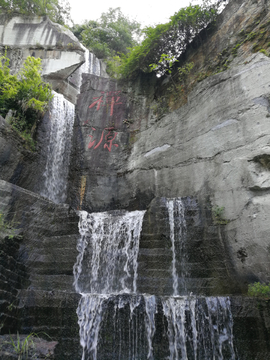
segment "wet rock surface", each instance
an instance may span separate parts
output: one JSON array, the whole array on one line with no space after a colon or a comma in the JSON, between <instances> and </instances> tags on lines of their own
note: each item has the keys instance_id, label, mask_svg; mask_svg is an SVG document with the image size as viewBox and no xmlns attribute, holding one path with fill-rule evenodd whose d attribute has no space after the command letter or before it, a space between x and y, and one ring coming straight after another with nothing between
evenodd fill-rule
<instances>
[{"instance_id":1,"label":"wet rock surface","mask_svg":"<svg viewBox=\"0 0 270 360\"><path fill-rule=\"evenodd\" d=\"M76 243L78 236L78 217L74 211L70 209L68 205L58 205L38 195L1 180L0 184L1 210L5 215L5 219L13 228L14 234L10 240L7 234L1 242L1 282L3 295L1 299L1 333L14 332L18 331L20 334L45 333L58 343L55 350L55 359L61 359L63 355L68 359L74 359L74 348L76 354L80 354L76 310L80 296L74 293L73 282L73 266L76 260ZM16 238L18 231L21 235Z\"/></svg>"},{"instance_id":2,"label":"wet rock surface","mask_svg":"<svg viewBox=\"0 0 270 360\"><path fill-rule=\"evenodd\" d=\"M54 353L57 342L43 339L34 334L30 335L17 335L12 334L0 336L0 355L2 360L7 360L18 359L18 356L20 355L30 360L55 359Z\"/></svg>"},{"instance_id":3,"label":"wet rock surface","mask_svg":"<svg viewBox=\"0 0 270 360\"><path fill-rule=\"evenodd\" d=\"M183 284L188 294L212 295L245 294L249 282L270 280L269 224L268 216L270 204L269 195L269 106L270 60L263 53L251 54L251 44L243 43L237 57L230 55L231 69L207 78L195 86L184 106L166 115L158 116L154 115L155 96L163 83L150 74L141 76L132 85L89 74L84 75L80 95L76 98L80 81L74 80L68 94L65 82L83 61L84 48L79 47L69 59L70 49L34 49L36 57L48 53L47 71L54 56L63 61L63 69L54 68L45 73L53 84L77 105L68 186L68 204L58 205L39 195L44 171L50 126L48 113L38 127L36 153L28 151L21 140L9 132L6 121L0 117L0 212L9 228L0 227L0 325L2 334L20 332L20 342L25 340L25 334L46 332L52 339L35 340L38 359L48 355L54 359L80 360L82 354L76 310L81 297L74 289L73 267L77 259L79 209L91 212L120 209L133 210L147 210L143 222L138 258L138 293L159 297L155 320L158 331L154 334L151 329L138 331L136 318L145 324L144 310L147 300L140 300L134 318L130 315L133 304L121 303L118 297L108 299L100 332L99 351L103 360L120 357L115 345L116 339L127 357L130 330L137 332L141 350L140 360L147 359L149 350L146 335L148 330L153 336L155 360L169 357L168 323L162 309L161 298L172 295L175 289ZM269 301L231 296L235 353L236 360L253 360L270 359L269 336ZM257 17L258 26L266 24L270 13L264 1L230 1L229 9L222 16L215 34L209 34L205 47L191 46L187 53L196 66L205 66L209 53L218 55L226 47L237 41L239 35L230 35L232 29L240 33L242 26L252 29L253 17ZM14 38L19 39L18 30L24 28L27 34L33 28L46 31L53 27L52 43L42 45L57 47L56 42L61 40L66 48L71 40L68 34L59 34L57 28L45 19L40 19L31 27L27 21L8 22L8 27L16 32L16 37L6 37L5 29L1 30L12 55L14 69L18 68L29 51L14 48ZM173 251L168 203L181 198L185 206L186 241L182 248L177 245ZM14 358L8 335L0 337L0 350L4 360ZM181 274L181 284L175 284L172 272Z\"/></svg>"}]
</instances>

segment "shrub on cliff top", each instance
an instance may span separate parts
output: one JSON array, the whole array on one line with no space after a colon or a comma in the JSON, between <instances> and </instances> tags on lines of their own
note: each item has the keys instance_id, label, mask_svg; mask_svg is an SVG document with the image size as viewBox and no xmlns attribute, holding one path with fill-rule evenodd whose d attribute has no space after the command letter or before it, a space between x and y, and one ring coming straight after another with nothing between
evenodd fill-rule
<instances>
[{"instance_id":1,"label":"shrub on cliff top","mask_svg":"<svg viewBox=\"0 0 270 360\"><path fill-rule=\"evenodd\" d=\"M129 53L122 59L123 63L121 67L122 76L127 77L140 70L144 72L150 72L153 68L160 74L164 74L172 65L195 36L211 22L215 20L218 12L218 4L205 4L201 6L197 5L192 5L181 9L170 18L170 22L164 24L160 24L154 27L146 27L143 31L145 38L140 45L131 48ZM164 55L168 58L164 60ZM162 62L160 60L163 55Z\"/></svg>"},{"instance_id":2,"label":"shrub on cliff top","mask_svg":"<svg viewBox=\"0 0 270 360\"><path fill-rule=\"evenodd\" d=\"M249 284L248 287L248 295L254 297L270 298L270 282L269 284L257 282L258 283Z\"/></svg>"},{"instance_id":3,"label":"shrub on cliff top","mask_svg":"<svg viewBox=\"0 0 270 360\"><path fill-rule=\"evenodd\" d=\"M136 38L141 35L140 25L136 20L132 20L128 17L124 15L119 7L115 8L110 8L106 13L102 13L98 20L90 20L81 25L76 25L71 29L73 32L83 44L99 58L106 59L122 54L126 54L128 52L128 48L138 44Z\"/></svg>"},{"instance_id":4,"label":"shrub on cliff top","mask_svg":"<svg viewBox=\"0 0 270 360\"><path fill-rule=\"evenodd\" d=\"M48 107L49 100L52 98L51 86L43 81L41 77L41 59L32 57L29 56L25 61L22 68L17 75L10 75L9 60L6 55L0 57L0 113L4 118L11 109L12 113L11 123L12 127L21 132L25 132L29 134L33 134L36 123L44 114Z\"/></svg>"},{"instance_id":5,"label":"shrub on cliff top","mask_svg":"<svg viewBox=\"0 0 270 360\"><path fill-rule=\"evenodd\" d=\"M15 14L28 15L37 15L41 16L46 15L53 21L59 23L63 25L70 20L70 6L68 0L0 0L0 13L10 14L11 15Z\"/></svg>"}]
</instances>

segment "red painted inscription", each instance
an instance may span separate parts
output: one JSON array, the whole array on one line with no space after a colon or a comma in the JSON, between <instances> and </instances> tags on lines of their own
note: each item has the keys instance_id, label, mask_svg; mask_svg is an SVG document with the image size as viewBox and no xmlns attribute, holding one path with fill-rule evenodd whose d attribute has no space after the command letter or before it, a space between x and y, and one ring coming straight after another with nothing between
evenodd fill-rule
<instances>
[{"instance_id":1,"label":"red painted inscription","mask_svg":"<svg viewBox=\"0 0 270 360\"><path fill-rule=\"evenodd\" d=\"M119 97L120 91L113 91L105 92L103 91L101 92L103 95L99 97L93 97L93 100L95 100L89 107L90 109L96 106L96 110L98 111L103 106L108 106L110 110L110 116L113 116L114 108L114 106L122 104L122 102L120 102L120 95Z\"/></svg>"},{"instance_id":2,"label":"red painted inscription","mask_svg":"<svg viewBox=\"0 0 270 360\"><path fill-rule=\"evenodd\" d=\"M88 147L89 149L93 147L94 147L94 151L96 149L102 144L104 138L104 149L107 148L111 153L112 146L118 147L120 145L113 143L118 133L114 131L114 128L112 127L108 127L110 128L105 128L102 132L101 136L99 140L96 145L97 138L93 140L94 136L92 135L88 135L91 139L88 145ZM94 131L96 130L93 126L92 129ZM105 137L104 135L105 133Z\"/></svg>"}]
</instances>

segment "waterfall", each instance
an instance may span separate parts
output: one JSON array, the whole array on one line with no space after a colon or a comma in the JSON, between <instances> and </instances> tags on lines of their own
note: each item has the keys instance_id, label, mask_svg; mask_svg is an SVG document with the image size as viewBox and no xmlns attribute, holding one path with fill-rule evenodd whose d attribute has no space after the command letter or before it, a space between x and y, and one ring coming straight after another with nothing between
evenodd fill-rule
<instances>
[{"instance_id":1,"label":"waterfall","mask_svg":"<svg viewBox=\"0 0 270 360\"><path fill-rule=\"evenodd\" d=\"M121 295L83 294L77 310L80 328L80 342L83 349L82 360L94 359L92 360L102 359L113 358L131 360L164 360L235 360L232 330L233 324L230 306L230 301L228 297L160 297L144 294L140 295L130 294Z\"/></svg>"},{"instance_id":2,"label":"waterfall","mask_svg":"<svg viewBox=\"0 0 270 360\"><path fill-rule=\"evenodd\" d=\"M85 62L80 68L81 75L82 73L93 74L99 76L100 76L101 67L100 66L100 61L94 54L89 52L89 50L85 48Z\"/></svg>"},{"instance_id":3,"label":"waterfall","mask_svg":"<svg viewBox=\"0 0 270 360\"><path fill-rule=\"evenodd\" d=\"M173 295L175 296L179 294L178 287L178 281L180 276L181 292L185 294L187 293L186 282L187 272L185 244L186 246L186 223L184 214L185 210L184 204L181 198L176 199L167 200L167 205L169 217L170 232L170 236L172 244L172 266L173 288ZM176 267L176 248L179 248L179 259L181 259L181 272L178 277Z\"/></svg>"},{"instance_id":4,"label":"waterfall","mask_svg":"<svg viewBox=\"0 0 270 360\"><path fill-rule=\"evenodd\" d=\"M130 212L116 211L109 213L97 213L89 214L85 211L80 211L79 231L81 236L78 242L77 249L79 253L74 268L74 284L76 291L81 293L82 297L77 310L80 328L80 334L81 344L83 348L83 360L88 353L95 360L97 359L98 337L104 304L111 297L116 298L114 294L129 293L136 293L137 265L137 261L139 246L139 240L143 218L145 211L138 211ZM115 306L118 310L125 306L125 302L120 298ZM137 301L130 306L131 317L132 317L133 309L137 307Z\"/></svg>"},{"instance_id":5,"label":"waterfall","mask_svg":"<svg viewBox=\"0 0 270 360\"><path fill-rule=\"evenodd\" d=\"M101 213L88 214L85 210L80 213L79 229L81 236L77 248L79 252L76 263L74 267L74 283L76 291L82 293L110 294L117 293L136 293L137 265L137 260L139 248L139 238L141 230L144 211L125 212Z\"/></svg>"},{"instance_id":6,"label":"waterfall","mask_svg":"<svg viewBox=\"0 0 270 360\"><path fill-rule=\"evenodd\" d=\"M50 134L49 143L47 151L47 160L44 174L45 182L41 195L46 197L56 203L64 203L66 199L67 182L69 167L69 161L71 149L71 144L75 112L75 108L73 104L68 101L60 94L53 92L54 96L50 104L49 116L50 118Z\"/></svg>"},{"instance_id":7,"label":"waterfall","mask_svg":"<svg viewBox=\"0 0 270 360\"><path fill-rule=\"evenodd\" d=\"M157 311L156 297L154 295L150 296L144 295L145 307L146 318L145 323L146 331L148 346L148 351L147 358L149 359L153 359L153 338L156 330L155 321L155 315Z\"/></svg>"},{"instance_id":8,"label":"waterfall","mask_svg":"<svg viewBox=\"0 0 270 360\"><path fill-rule=\"evenodd\" d=\"M205 359L210 360L221 360L226 359L231 360L235 360L235 354L233 346L233 340L232 329L233 325L230 307L230 301L228 297L221 297L191 298L185 297L181 298L172 297L162 300L164 314L168 322L168 334L170 353L170 360L190 359L199 360Z\"/></svg>"},{"instance_id":9,"label":"waterfall","mask_svg":"<svg viewBox=\"0 0 270 360\"><path fill-rule=\"evenodd\" d=\"M76 291L82 294L77 311L78 321L80 329L80 341L83 351L82 360L101 360L105 359L140 360L236 360L233 344L233 323L229 297L214 297L180 296L179 293L186 291L185 285L188 275L188 268L186 259L188 226L185 215L188 211L188 201L178 198L166 200L166 206L171 240L173 291L172 296L161 296L157 294L138 294L136 282L138 275L138 267L137 263L144 211L115 211L89 214L85 211L80 212L79 230L81 235L77 246L78 254L74 269L74 284Z\"/></svg>"},{"instance_id":10,"label":"waterfall","mask_svg":"<svg viewBox=\"0 0 270 360\"><path fill-rule=\"evenodd\" d=\"M92 74L98 76L102 75L101 74L101 68L100 61L94 54L90 53L88 49L84 47L83 46L85 53L84 51L84 56L85 62L76 70L69 76L67 80L68 84L71 84L78 92L80 88L82 84L82 75L85 74Z\"/></svg>"}]
</instances>

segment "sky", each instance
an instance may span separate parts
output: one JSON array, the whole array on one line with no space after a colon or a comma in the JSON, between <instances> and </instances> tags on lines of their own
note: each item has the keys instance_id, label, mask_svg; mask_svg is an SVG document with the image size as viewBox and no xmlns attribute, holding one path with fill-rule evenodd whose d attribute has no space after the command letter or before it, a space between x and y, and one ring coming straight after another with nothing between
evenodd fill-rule
<instances>
[{"instance_id":1,"label":"sky","mask_svg":"<svg viewBox=\"0 0 270 360\"><path fill-rule=\"evenodd\" d=\"M154 0L116 0L112 1L106 0L99 1L85 0L69 0L71 8L71 17L76 24L80 24L84 22L84 20L97 20L103 12L107 12L110 7L115 8L120 7L123 14L132 20L136 20L143 25L141 27L155 25L159 23L164 23L168 22L170 17L181 8L189 5L189 3L195 4L197 1L185 0L172 0L168 3L169 5L164 4L164 1Z\"/></svg>"}]
</instances>

